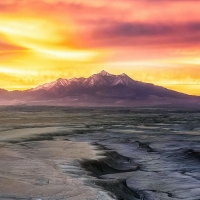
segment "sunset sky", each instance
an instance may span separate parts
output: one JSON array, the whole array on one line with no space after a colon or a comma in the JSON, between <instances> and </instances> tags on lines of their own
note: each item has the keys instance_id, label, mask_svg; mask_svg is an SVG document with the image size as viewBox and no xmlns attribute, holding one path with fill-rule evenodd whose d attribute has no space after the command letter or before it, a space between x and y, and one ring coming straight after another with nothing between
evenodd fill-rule
<instances>
[{"instance_id":1,"label":"sunset sky","mask_svg":"<svg viewBox=\"0 0 200 200\"><path fill-rule=\"evenodd\" d=\"M5 0L0 2L0 88L4 88L8 90L22 90L31 88L44 83L52 81L58 78L87 77L104 69L109 72L115 74L126 73L135 80L149 82L182 92L190 94L200 95L200 0L116 0L114 1L104 0Z\"/></svg>"}]
</instances>

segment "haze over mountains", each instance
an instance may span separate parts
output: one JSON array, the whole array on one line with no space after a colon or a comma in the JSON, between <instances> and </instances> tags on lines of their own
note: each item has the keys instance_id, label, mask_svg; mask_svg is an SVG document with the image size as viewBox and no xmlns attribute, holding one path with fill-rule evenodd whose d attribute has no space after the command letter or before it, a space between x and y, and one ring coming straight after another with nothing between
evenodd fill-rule
<instances>
[{"instance_id":1,"label":"haze over mountains","mask_svg":"<svg viewBox=\"0 0 200 200\"><path fill-rule=\"evenodd\" d=\"M132 79L126 74L114 75L107 72L103 70L99 73L93 75L88 78L78 78L66 79L60 78L55 81L41 85L35 88L23 91L14 91L10 92L0 88L0 100L1 104L25 104L58 105L82 105L80 106L95 105L99 106L108 105L150 105L167 104L198 103L199 97L190 96L186 94L181 93L148 83L139 82Z\"/></svg>"}]
</instances>

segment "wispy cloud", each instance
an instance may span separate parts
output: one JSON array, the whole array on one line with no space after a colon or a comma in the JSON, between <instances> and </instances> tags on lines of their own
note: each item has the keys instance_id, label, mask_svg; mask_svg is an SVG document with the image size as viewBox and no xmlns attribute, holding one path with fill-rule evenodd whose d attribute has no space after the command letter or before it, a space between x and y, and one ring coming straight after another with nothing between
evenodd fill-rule
<instances>
[{"instance_id":1,"label":"wispy cloud","mask_svg":"<svg viewBox=\"0 0 200 200\"><path fill-rule=\"evenodd\" d=\"M193 73L194 68L190 67L195 65L195 70L199 69L200 63L198 59L200 55L200 17L199 12L200 0L118 0L114 1L102 0L91 1L87 0L8 0L0 2L0 70L2 74L0 83L0 87L6 87L6 81L12 84L11 88L16 88L16 84L21 89L46 82L62 76L69 78L73 76L87 76L103 68L112 72L117 73L122 71L130 74L133 78L156 83L161 82L157 73L153 73L162 69L162 73L166 75L163 79L171 83L181 80L181 83L195 82L200 77L200 73ZM180 73L180 66L187 66L187 70L181 70L185 73ZM188 74L192 75L188 80ZM115 65L109 63L115 63Z\"/></svg>"}]
</instances>

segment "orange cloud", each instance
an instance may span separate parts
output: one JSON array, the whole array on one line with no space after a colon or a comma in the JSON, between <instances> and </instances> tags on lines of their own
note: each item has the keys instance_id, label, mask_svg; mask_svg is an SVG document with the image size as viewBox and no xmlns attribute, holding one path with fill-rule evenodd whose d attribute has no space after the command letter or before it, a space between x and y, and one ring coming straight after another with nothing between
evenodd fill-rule
<instances>
[{"instance_id":1,"label":"orange cloud","mask_svg":"<svg viewBox=\"0 0 200 200\"><path fill-rule=\"evenodd\" d=\"M0 88L5 88L10 90L31 88L43 83L48 82L60 77L69 78L76 76L83 76L87 77L92 74L104 69L116 74L124 72L129 74L134 79L146 82L150 82L180 91L192 94L200 94L199 85L200 76L199 72L200 62L200 53L199 49L200 45L200 18L199 11L200 1L190 0L181 0L177 1L169 0L157 0L153 1L149 0L134 1L126 0L117 0L112 2L105 0L98 0L94 1L84 0L8 0L0 2L0 71L1 77L0 84Z\"/></svg>"}]
</instances>

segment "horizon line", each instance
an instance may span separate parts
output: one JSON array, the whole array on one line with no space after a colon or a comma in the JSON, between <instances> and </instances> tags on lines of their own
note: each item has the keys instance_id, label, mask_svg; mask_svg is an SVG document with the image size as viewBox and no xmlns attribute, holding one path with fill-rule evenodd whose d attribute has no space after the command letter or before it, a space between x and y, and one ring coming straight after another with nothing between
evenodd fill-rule
<instances>
[{"instance_id":1,"label":"horizon line","mask_svg":"<svg viewBox=\"0 0 200 200\"><path fill-rule=\"evenodd\" d=\"M90 75L87 77L82 77L84 76L78 77L66 78L62 77L64 78L61 77L51 81L42 83L38 85L32 87L21 89L14 89L16 88L11 89L7 89L0 87L0 90L4 90L8 92L13 92L17 91L21 92L26 91L37 88L37 87L47 84L52 83L60 79L69 80L84 78L85 79L89 78L94 75L97 75L103 73L107 73L107 74L116 76L125 75L132 79L133 81L137 81L143 83L152 84L156 86L157 86L170 90L180 93L185 94L191 96L195 96L199 97L200 95L196 94L191 94L184 92L183 92L169 88L169 87L157 84L150 82L146 82L138 80L136 80L131 77L126 73L114 74L110 73L104 69L97 73L94 73ZM171 85L180 85L178 86L183 85L196 85L194 84L182 84L178 83L180 84L168 84Z\"/></svg>"}]
</instances>

